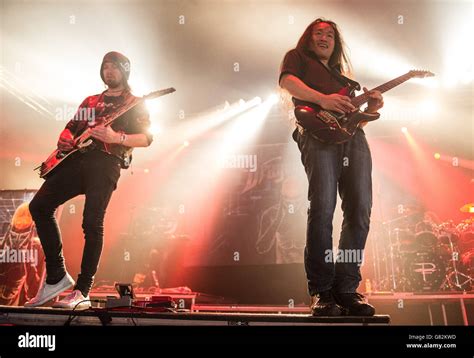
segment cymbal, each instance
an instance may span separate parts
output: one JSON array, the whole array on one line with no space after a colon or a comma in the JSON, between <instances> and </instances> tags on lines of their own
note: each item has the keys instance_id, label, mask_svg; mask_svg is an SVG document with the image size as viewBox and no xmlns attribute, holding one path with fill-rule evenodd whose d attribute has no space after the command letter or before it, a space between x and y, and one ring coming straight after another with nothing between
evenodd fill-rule
<instances>
[{"instance_id":1,"label":"cymbal","mask_svg":"<svg viewBox=\"0 0 474 358\"><path fill-rule=\"evenodd\" d=\"M474 213L474 203L468 203L464 205L463 205L460 209L461 212Z\"/></svg>"}]
</instances>

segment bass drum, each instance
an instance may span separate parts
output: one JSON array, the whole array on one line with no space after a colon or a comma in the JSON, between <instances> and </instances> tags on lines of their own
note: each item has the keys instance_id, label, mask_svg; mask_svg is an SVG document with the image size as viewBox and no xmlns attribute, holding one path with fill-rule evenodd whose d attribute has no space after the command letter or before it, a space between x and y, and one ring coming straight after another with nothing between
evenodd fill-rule
<instances>
[{"instance_id":1,"label":"bass drum","mask_svg":"<svg viewBox=\"0 0 474 358\"><path fill-rule=\"evenodd\" d=\"M415 236L415 241L417 249L420 252L431 252L436 250L438 242L438 238L437 237L433 232L429 231L420 231L422 232L418 232Z\"/></svg>"},{"instance_id":2,"label":"bass drum","mask_svg":"<svg viewBox=\"0 0 474 358\"><path fill-rule=\"evenodd\" d=\"M413 292L433 292L440 291L442 285L445 278L446 267L442 259L433 251L409 253L403 255L403 267L404 275L408 283L409 289Z\"/></svg>"}]
</instances>

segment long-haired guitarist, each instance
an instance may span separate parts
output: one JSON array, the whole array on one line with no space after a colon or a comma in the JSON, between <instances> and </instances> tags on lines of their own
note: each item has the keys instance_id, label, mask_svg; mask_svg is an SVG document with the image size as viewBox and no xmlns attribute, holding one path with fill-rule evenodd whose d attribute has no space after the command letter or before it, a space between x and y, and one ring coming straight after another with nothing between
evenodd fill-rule
<instances>
[{"instance_id":1,"label":"long-haired guitarist","mask_svg":"<svg viewBox=\"0 0 474 358\"><path fill-rule=\"evenodd\" d=\"M73 292L52 306L60 308L85 308L90 306L89 295L98 266L103 244L104 222L105 212L113 192L116 188L121 169L130 165L132 147L148 147L154 139L148 130L150 124L149 115L143 103L137 105L116 120L109 126L101 125L104 121L136 98L131 93L128 83L130 71L130 60L119 52L109 52L104 56L100 71L100 76L108 88L102 94L87 97L80 106L74 118L70 120L60 135L57 148L64 154L73 150L75 145L74 139L86 130L90 129L93 143L79 151L74 152L45 177L45 181L29 205L30 212L35 222L46 260L46 276L36 296L24 305L33 307L40 306L54 298L72 286ZM61 236L54 214L57 208L66 201L80 194L85 194L85 203L82 226L85 237L85 242L80 273L76 283L67 272L63 255Z\"/></svg>"},{"instance_id":2,"label":"long-haired guitarist","mask_svg":"<svg viewBox=\"0 0 474 358\"><path fill-rule=\"evenodd\" d=\"M356 292L361 280L360 267L369 227L372 202L371 155L363 130L359 127L351 139L341 144L325 144L299 125L292 135L301 152L301 159L308 177L310 207L308 211L307 237L304 257L309 293L311 297L311 310L313 315L324 316L353 315L370 316L374 314L375 310L362 295ZM279 82L280 86L289 92L295 105L307 103L318 105L320 108L343 114L356 110L349 97L338 93L343 87L356 83L344 75L351 69L340 32L334 22L319 18L311 23L304 32L295 48L286 53L282 64ZM338 190L341 198L344 218L337 252L333 252L332 225ZM373 91L370 95L366 112L375 114L383 105L381 92Z\"/></svg>"}]
</instances>

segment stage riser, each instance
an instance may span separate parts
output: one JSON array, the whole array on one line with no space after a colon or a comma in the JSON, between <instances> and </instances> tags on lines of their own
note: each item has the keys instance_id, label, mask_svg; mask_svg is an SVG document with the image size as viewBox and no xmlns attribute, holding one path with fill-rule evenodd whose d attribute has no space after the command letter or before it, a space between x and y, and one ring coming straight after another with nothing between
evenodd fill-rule
<instances>
[{"instance_id":1,"label":"stage riser","mask_svg":"<svg viewBox=\"0 0 474 358\"><path fill-rule=\"evenodd\" d=\"M48 308L29 308L0 306L0 324L7 325L52 326L63 326L67 322L71 325L90 325L95 326L99 325L136 326L150 325L159 326L315 326L326 325L349 326L389 325L390 316L358 317L313 317L308 314L242 313L219 313L182 312L172 313L109 311L102 310L73 312L69 310L63 310Z\"/></svg>"}]
</instances>

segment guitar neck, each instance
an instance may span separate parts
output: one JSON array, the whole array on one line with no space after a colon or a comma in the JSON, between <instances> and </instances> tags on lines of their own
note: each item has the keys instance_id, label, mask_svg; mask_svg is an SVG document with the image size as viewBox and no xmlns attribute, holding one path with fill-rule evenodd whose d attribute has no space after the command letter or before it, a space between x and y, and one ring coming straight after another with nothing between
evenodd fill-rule
<instances>
[{"instance_id":1,"label":"guitar neck","mask_svg":"<svg viewBox=\"0 0 474 358\"><path fill-rule=\"evenodd\" d=\"M153 99L167 94L175 92L174 88L170 87L170 88L149 93L149 94L142 97L135 97L133 98L115 113L111 117L104 119L106 120L102 123L105 127L111 125L115 120L134 107L139 104L149 99ZM76 142L77 143L83 142L90 138L90 128L87 128L82 134L77 137Z\"/></svg>"},{"instance_id":2,"label":"guitar neck","mask_svg":"<svg viewBox=\"0 0 474 358\"><path fill-rule=\"evenodd\" d=\"M148 99L152 99L171 93L175 92L175 89L171 87L163 90L156 91L142 97L137 97L133 98L130 102L125 105L116 113L111 117L104 122L104 126L108 126L109 125L116 119L128 111L135 106L142 102L143 102Z\"/></svg>"},{"instance_id":3,"label":"guitar neck","mask_svg":"<svg viewBox=\"0 0 474 358\"><path fill-rule=\"evenodd\" d=\"M413 77L410 73L405 74L385 83L373 89L379 91L383 93L390 90L395 87L403 83ZM351 100L352 104L356 107L359 107L365 103L367 103L369 99L369 95L368 93L364 93L360 95L355 97Z\"/></svg>"},{"instance_id":4,"label":"guitar neck","mask_svg":"<svg viewBox=\"0 0 474 358\"><path fill-rule=\"evenodd\" d=\"M120 110L115 113L111 117L106 119L103 123L104 126L108 126L110 125L119 117L144 100L144 98L138 97L140 98L135 98L129 103L123 106ZM84 142L88 139L90 138L90 128L86 128L76 139L76 143L80 143Z\"/></svg>"},{"instance_id":5,"label":"guitar neck","mask_svg":"<svg viewBox=\"0 0 474 358\"><path fill-rule=\"evenodd\" d=\"M122 115L141 102L144 99L139 97L140 98L134 98L131 102L126 104L109 118L106 119L103 124L105 126L109 126L115 120Z\"/></svg>"}]
</instances>

